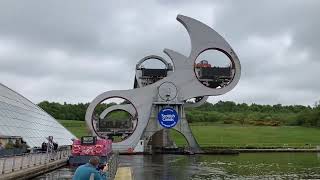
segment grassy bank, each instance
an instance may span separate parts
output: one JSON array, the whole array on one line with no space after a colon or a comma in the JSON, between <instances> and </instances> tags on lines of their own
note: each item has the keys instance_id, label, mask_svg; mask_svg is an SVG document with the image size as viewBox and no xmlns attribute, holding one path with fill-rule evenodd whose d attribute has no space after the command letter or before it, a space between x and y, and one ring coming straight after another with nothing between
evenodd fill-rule
<instances>
[{"instance_id":1,"label":"grassy bank","mask_svg":"<svg viewBox=\"0 0 320 180\"><path fill-rule=\"evenodd\" d=\"M279 126L275 127L265 126L246 126L224 125L208 125L204 126L200 125L191 125L192 131L201 147L232 147L236 148L241 147L253 148L268 147L313 147L320 144L320 129L316 128L311 128L296 126ZM171 134L175 140L177 144L181 145L185 144L185 140L181 134L173 130Z\"/></svg>"},{"instance_id":2,"label":"grassy bank","mask_svg":"<svg viewBox=\"0 0 320 180\"><path fill-rule=\"evenodd\" d=\"M86 125L85 121L68 120L57 120L72 133L76 136L79 137L83 136L88 135L87 125Z\"/></svg>"},{"instance_id":3,"label":"grassy bank","mask_svg":"<svg viewBox=\"0 0 320 180\"><path fill-rule=\"evenodd\" d=\"M253 126L229 125L209 123L195 123L191 124L191 128L197 140L201 147L231 147L235 148L244 147L250 148L277 147L315 147L316 145L320 145L320 128L310 128L298 126L278 126L274 127L268 126ZM58 121L78 137L89 134L88 133L86 125L84 121L62 120ZM175 141L180 147L187 143L181 134L171 129L171 135Z\"/></svg>"}]
</instances>

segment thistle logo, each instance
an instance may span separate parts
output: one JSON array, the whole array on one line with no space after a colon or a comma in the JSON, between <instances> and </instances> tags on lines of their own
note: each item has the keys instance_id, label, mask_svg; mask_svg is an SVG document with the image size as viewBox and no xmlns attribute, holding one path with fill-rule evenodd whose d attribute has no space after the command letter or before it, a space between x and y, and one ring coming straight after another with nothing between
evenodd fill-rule
<instances>
[{"instance_id":1,"label":"thistle logo","mask_svg":"<svg viewBox=\"0 0 320 180\"><path fill-rule=\"evenodd\" d=\"M172 108L168 107L161 109L158 114L158 120L161 125L166 128L170 128L174 127L177 123L179 119L177 112Z\"/></svg>"}]
</instances>

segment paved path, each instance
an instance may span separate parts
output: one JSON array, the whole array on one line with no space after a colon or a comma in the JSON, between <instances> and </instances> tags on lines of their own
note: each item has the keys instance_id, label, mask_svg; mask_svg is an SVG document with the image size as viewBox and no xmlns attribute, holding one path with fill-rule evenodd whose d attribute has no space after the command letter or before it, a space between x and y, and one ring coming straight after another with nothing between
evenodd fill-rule
<instances>
[{"instance_id":1,"label":"paved path","mask_svg":"<svg viewBox=\"0 0 320 180\"><path fill-rule=\"evenodd\" d=\"M320 152L320 149L298 149L288 148L286 149L233 149L240 152Z\"/></svg>"},{"instance_id":2,"label":"paved path","mask_svg":"<svg viewBox=\"0 0 320 180\"><path fill-rule=\"evenodd\" d=\"M132 171L130 167L119 167L116 174L115 179L116 180L133 180Z\"/></svg>"}]
</instances>

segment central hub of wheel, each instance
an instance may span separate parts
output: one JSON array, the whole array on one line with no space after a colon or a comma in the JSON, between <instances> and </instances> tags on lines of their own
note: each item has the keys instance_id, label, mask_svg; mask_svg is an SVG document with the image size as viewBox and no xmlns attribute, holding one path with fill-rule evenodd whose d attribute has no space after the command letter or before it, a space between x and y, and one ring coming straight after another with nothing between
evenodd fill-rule
<instances>
[{"instance_id":1,"label":"central hub of wheel","mask_svg":"<svg viewBox=\"0 0 320 180\"><path fill-rule=\"evenodd\" d=\"M165 101L171 101L175 99L177 95L177 87L171 82L165 82L161 84L158 89L158 93L160 98Z\"/></svg>"}]
</instances>

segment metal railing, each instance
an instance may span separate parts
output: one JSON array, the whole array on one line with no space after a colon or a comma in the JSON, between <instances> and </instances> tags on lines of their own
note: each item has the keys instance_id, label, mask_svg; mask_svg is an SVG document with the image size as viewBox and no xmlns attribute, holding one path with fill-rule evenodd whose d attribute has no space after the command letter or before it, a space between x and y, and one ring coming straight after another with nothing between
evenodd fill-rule
<instances>
[{"instance_id":1,"label":"metal railing","mask_svg":"<svg viewBox=\"0 0 320 180\"><path fill-rule=\"evenodd\" d=\"M14 148L10 149L1 149L0 152L0 158L5 156L9 156L20 155L26 152L26 149L20 148Z\"/></svg>"},{"instance_id":2,"label":"metal railing","mask_svg":"<svg viewBox=\"0 0 320 180\"><path fill-rule=\"evenodd\" d=\"M109 165L108 170L109 168L108 173L109 179L112 180L114 179L118 168L119 162L119 154L120 153L116 152L115 153L114 152L110 158L109 157L108 163L108 167Z\"/></svg>"},{"instance_id":3,"label":"metal railing","mask_svg":"<svg viewBox=\"0 0 320 180\"><path fill-rule=\"evenodd\" d=\"M45 164L58 160L62 160L62 159L66 160L69 156L70 154L70 150L61 150L56 152L48 153L31 153L19 155L11 156L5 156L0 158L0 178L2 174L5 174L17 171L24 169L33 167Z\"/></svg>"}]
</instances>

